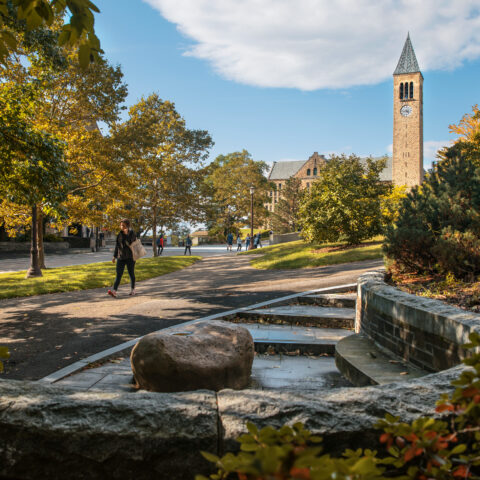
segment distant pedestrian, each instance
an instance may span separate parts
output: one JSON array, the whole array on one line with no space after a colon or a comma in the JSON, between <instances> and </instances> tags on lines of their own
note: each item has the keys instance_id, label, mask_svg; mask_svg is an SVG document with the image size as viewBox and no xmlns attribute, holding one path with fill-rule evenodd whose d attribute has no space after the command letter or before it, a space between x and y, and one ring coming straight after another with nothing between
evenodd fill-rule
<instances>
[{"instance_id":1,"label":"distant pedestrian","mask_svg":"<svg viewBox=\"0 0 480 480\"><path fill-rule=\"evenodd\" d=\"M242 240L240 234L238 234L237 237L237 252L242 250Z\"/></svg>"},{"instance_id":2,"label":"distant pedestrian","mask_svg":"<svg viewBox=\"0 0 480 480\"><path fill-rule=\"evenodd\" d=\"M227 251L232 251L233 239L233 235L230 231L227 236Z\"/></svg>"},{"instance_id":3,"label":"distant pedestrian","mask_svg":"<svg viewBox=\"0 0 480 480\"><path fill-rule=\"evenodd\" d=\"M248 251L250 246L251 240L250 234L247 234L245 248L246 251Z\"/></svg>"},{"instance_id":4,"label":"distant pedestrian","mask_svg":"<svg viewBox=\"0 0 480 480\"><path fill-rule=\"evenodd\" d=\"M189 235L188 234L185 240L185 249L184 254L185 256L188 248L189 254L190 255L191 255L191 251L192 241Z\"/></svg>"},{"instance_id":5,"label":"distant pedestrian","mask_svg":"<svg viewBox=\"0 0 480 480\"><path fill-rule=\"evenodd\" d=\"M255 250L258 246L259 241L259 237L256 233L253 237L253 247Z\"/></svg>"},{"instance_id":6,"label":"distant pedestrian","mask_svg":"<svg viewBox=\"0 0 480 480\"><path fill-rule=\"evenodd\" d=\"M261 238L261 234L259 233L257 234L258 240L257 246L261 248L262 248Z\"/></svg>"},{"instance_id":7,"label":"distant pedestrian","mask_svg":"<svg viewBox=\"0 0 480 480\"><path fill-rule=\"evenodd\" d=\"M160 234L159 238L157 240L157 254L161 256L164 248L164 241L163 234Z\"/></svg>"},{"instance_id":8,"label":"distant pedestrian","mask_svg":"<svg viewBox=\"0 0 480 480\"><path fill-rule=\"evenodd\" d=\"M117 236L116 241L114 255L112 261L114 264L116 261L116 278L112 289L107 292L110 295L115 298L117 297L117 289L120 284L126 265L130 279L131 287L130 295L135 295L135 272L134 274L135 263L130 245L136 240L136 236L133 230L130 229L130 221L125 219L120 222L120 231Z\"/></svg>"}]
</instances>

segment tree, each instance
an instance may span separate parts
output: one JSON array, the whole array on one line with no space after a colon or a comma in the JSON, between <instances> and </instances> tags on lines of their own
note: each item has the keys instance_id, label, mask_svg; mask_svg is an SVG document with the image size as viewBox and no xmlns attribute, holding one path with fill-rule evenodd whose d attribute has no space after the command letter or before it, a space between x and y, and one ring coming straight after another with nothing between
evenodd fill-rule
<instances>
[{"instance_id":1,"label":"tree","mask_svg":"<svg viewBox=\"0 0 480 480\"><path fill-rule=\"evenodd\" d=\"M267 192L272 188L264 175L268 167L264 162L254 161L248 151L245 150L224 155L219 155L204 171L205 178L202 193L206 222L210 232L215 235L225 236L228 231L237 230L248 221L251 208L250 186L255 187L254 200L254 220L257 226L263 224L267 214L264 204L267 200Z\"/></svg>"},{"instance_id":2,"label":"tree","mask_svg":"<svg viewBox=\"0 0 480 480\"><path fill-rule=\"evenodd\" d=\"M64 160L62 143L58 139L43 131L32 127L33 123L31 119L35 114L38 103L38 91L29 85L3 84L0 90L0 122L3 126L0 130L0 187L3 199L14 204L30 207L32 231L32 264L27 276L36 276L40 275L36 237L37 219L37 205L42 204L52 211L58 210L60 204L65 198L70 178L67 165Z\"/></svg>"},{"instance_id":3,"label":"tree","mask_svg":"<svg viewBox=\"0 0 480 480\"><path fill-rule=\"evenodd\" d=\"M477 104L472 107L473 114L465 114L460 121L458 125L453 124L449 126L450 132L459 135L457 142L461 141L474 142L480 143L480 110Z\"/></svg>"},{"instance_id":4,"label":"tree","mask_svg":"<svg viewBox=\"0 0 480 480\"><path fill-rule=\"evenodd\" d=\"M394 226L387 229L384 250L391 263L390 268L405 272L453 274L457 278L469 278L480 273L480 150L478 145L472 142L462 141L440 152L440 160L426 177L422 185L413 189L403 201L398 218Z\"/></svg>"},{"instance_id":5,"label":"tree","mask_svg":"<svg viewBox=\"0 0 480 480\"><path fill-rule=\"evenodd\" d=\"M90 62L97 61L101 52L99 40L95 34L94 25L94 12L99 13L99 9L89 0L0 0L0 63L4 63L9 55L18 51L19 45L14 32L20 28L28 32L34 31L45 26L51 26L60 19L62 24L57 40L58 45L63 46L78 47L77 53L79 62L84 69ZM67 15L71 16L69 23L63 22Z\"/></svg>"},{"instance_id":6,"label":"tree","mask_svg":"<svg viewBox=\"0 0 480 480\"><path fill-rule=\"evenodd\" d=\"M385 167L385 159L374 160L370 158L365 164L361 162L360 158L354 155L347 157L343 156L332 156L321 170L317 179L305 194L300 207L300 224L302 228L302 234L309 242L340 241L345 241L350 244L356 244L382 232L381 198L389 192L390 186L380 182L380 173Z\"/></svg>"},{"instance_id":7,"label":"tree","mask_svg":"<svg viewBox=\"0 0 480 480\"><path fill-rule=\"evenodd\" d=\"M101 57L86 69L81 69L76 60L76 54L72 50L55 48L54 39L57 25L50 30L44 30L40 41L32 42L18 33L18 55L12 55L7 62L7 68L2 73L3 82L0 87L5 90L10 84L23 84L39 91L35 111L29 118L35 128L54 134L64 142L65 159L68 163L72 181L62 206L63 220L56 214L57 226L61 227L70 223L102 225L103 215L115 198L114 194L119 188L121 165L114 153L112 138L103 136L97 127L97 121L111 127L118 119L122 104L127 94L126 86L122 82L122 73L119 67L112 67ZM11 234L23 220L27 221L30 214L19 216L17 207L4 200L1 209L5 225ZM47 206L40 204L38 214L38 241L40 248L41 263L44 268L42 241L43 214L49 214ZM13 206L16 212L14 216L10 215Z\"/></svg>"},{"instance_id":8,"label":"tree","mask_svg":"<svg viewBox=\"0 0 480 480\"><path fill-rule=\"evenodd\" d=\"M209 148L213 145L212 139L206 130L188 130L184 120L176 110L172 102L162 100L156 93L142 99L129 110L129 119L115 128L114 134L120 149L118 153L123 159L126 170L124 181L124 208L136 221L137 226L145 231L151 229L153 233L153 251L156 256L155 246L157 227L174 226L182 220L194 222L198 219L199 210L197 185L199 176L197 169L207 157Z\"/></svg>"},{"instance_id":9,"label":"tree","mask_svg":"<svg viewBox=\"0 0 480 480\"><path fill-rule=\"evenodd\" d=\"M271 214L270 224L272 229L276 232L281 233L295 232L298 228L298 219L300 206L303 194L301 180L294 177L292 177L285 182L282 192L282 195L275 206L275 212Z\"/></svg>"}]
</instances>

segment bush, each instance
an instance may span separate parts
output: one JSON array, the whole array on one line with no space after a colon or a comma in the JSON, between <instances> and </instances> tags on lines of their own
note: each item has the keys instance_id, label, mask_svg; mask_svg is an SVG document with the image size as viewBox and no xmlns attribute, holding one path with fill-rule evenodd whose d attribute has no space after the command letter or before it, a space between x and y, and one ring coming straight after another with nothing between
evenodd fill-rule
<instances>
[{"instance_id":1,"label":"bush","mask_svg":"<svg viewBox=\"0 0 480 480\"><path fill-rule=\"evenodd\" d=\"M413 189L403 201L396 224L387 229L384 250L394 269L403 272L452 274L458 278L467 278L480 273L480 159L465 143L459 143L444 151L443 157L428 175L422 185Z\"/></svg>"},{"instance_id":2,"label":"bush","mask_svg":"<svg viewBox=\"0 0 480 480\"><path fill-rule=\"evenodd\" d=\"M472 333L467 348L476 348L476 352L463 362L472 368L463 371L458 379L451 383L457 388L450 396L443 395L436 407L438 418L420 417L410 424L399 422L398 418L388 414L376 426L384 431L379 438L381 444L386 445L383 454L367 449L346 450L339 459L322 452L321 438L312 434L299 422L292 427L284 426L278 430L268 426L260 430L253 424L247 424L249 433L239 437L240 450L238 454L228 453L221 458L202 451L205 458L216 465L218 471L209 479L274 480L371 480L396 479L441 480L478 479L480 474L480 352L480 334ZM197 476L195 480L208 480L202 476Z\"/></svg>"}]
</instances>

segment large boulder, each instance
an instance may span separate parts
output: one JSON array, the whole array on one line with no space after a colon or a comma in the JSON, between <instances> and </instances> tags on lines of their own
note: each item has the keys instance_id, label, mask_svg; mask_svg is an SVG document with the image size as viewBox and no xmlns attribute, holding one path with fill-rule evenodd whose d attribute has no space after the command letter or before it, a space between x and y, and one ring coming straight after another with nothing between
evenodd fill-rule
<instances>
[{"instance_id":1,"label":"large boulder","mask_svg":"<svg viewBox=\"0 0 480 480\"><path fill-rule=\"evenodd\" d=\"M206 389L218 391L225 388L242 389L249 385L254 353L254 342L248 330L232 323L221 321L204 321L175 329L164 330L146 335L134 347L131 354L131 365L136 382L143 389L159 392L170 392Z\"/></svg>"}]
</instances>

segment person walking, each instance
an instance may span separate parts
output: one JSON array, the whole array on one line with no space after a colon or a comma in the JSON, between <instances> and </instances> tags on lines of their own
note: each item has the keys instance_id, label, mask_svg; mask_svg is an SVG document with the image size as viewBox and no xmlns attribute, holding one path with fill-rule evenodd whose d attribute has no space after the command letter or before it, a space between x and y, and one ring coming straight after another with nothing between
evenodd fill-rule
<instances>
[{"instance_id":1,"label":"person walking","mask_svg":"<svg viewBox=\"0 0 480 480\"><path fill-rule=\"evenodd\" d=\"M253 247L255 250L258 246L259 237L258 237L256 233L253 237Z\"/></svg>"},{"instance_id":2,"label":"person walking","mask_svg":"<svg viewBox=\"0 0 480 480\"><path fill-rule=\"evenodd\" d=\"M159 238L157 240L157 249L158 247L157 254L161 256L164 248L164 241L163 234L160 234Z\"/></svg>"},{"instance_id":3,"label":"person walking","mask_svg":"<svg viewBox=\"0 0 480 480\"><path fill-rule=\"evenodd\" d=\"M261 238L261 234L259 233L257 234L258 238L257 246L261 248L262 248Z\"/></svg>"},{"instance_id":4,"label":"person walking","mask_svg":"<svg viewBox=\"0 0 480 480\"><path fill-rule=\"evenodd\" d=\"M227 236L227 251L232 251L233 239L233 235L230 231Z\"/></svg>"},{"instance_id":5,"label":"person walking","mask_svg":"<svg viewBox=\"0 0 480 480\"><path fill-rule=\"evenodd\" d=\"M188 248L189 254L190 255L191 255L191 251L192 241L189 235L188 234L185 240L185 249L184 254L185 256Z\"/></svg>"},{"instance_id":6,"label":"person walking","mask_svg":"<svg viewBox=\"0 0 480 480\"><path fill-rule=\"evenodd\" d=\"M245 248L246 251L248 251L250 246L251 241L250 234L247 234Z\"/></svg>"},{"instance_id":7,"label":"person walking","mask_svg":"<svg viewBox=\"0 0 480 480\"><path fill-rule=\"evenodd\" d=\"M242 240L240 234L238 234L237 237L237 252L242 250Z\"/></svg>"},{"instance_id":8,"label":"person walking","mask_svg":"<svg viewBox=\"0 0 480 480\"><path fill-rule=\"evenodd\" d=\"M116 278L112 289L108 290L109 295L115 298L117 297L117 290L119 286L126 266L130 279L131 287L130 296L135 295L135 272L134 274L135 263L130 245L136 240L136 236L133 230L130 229L130 220L125 219L120 222L120 231L117 236L116 240L115 249L112 261L114 264L116 261Z\"/></svg>"}]
</instances>

